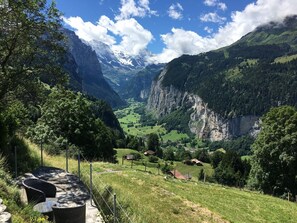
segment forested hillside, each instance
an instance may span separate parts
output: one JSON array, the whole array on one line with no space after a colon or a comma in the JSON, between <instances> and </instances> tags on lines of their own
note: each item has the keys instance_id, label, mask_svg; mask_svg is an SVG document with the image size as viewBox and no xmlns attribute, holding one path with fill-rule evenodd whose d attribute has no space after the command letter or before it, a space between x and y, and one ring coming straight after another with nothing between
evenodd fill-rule
<instances>
[{"instance_id":1,"label":"forested hillside","mask_svg":"<svg viewBox=\"0 0 297 223\"><path fill-rule=\"evenodd\" d=\"M97 57L90 47L86 46L75 36L66 36L62 28L60 12L56 8L54 3L48 5L45 0L40 2L32 1L25 2L13 1L1 2L0 13L0 48L0 125L0 152L9 158L12 154L13 149L19 142L19 136L29 137L38 144L43 144L50 153L61 153L67 146L73 155L78 148L87 156L93 159L99 159L114 160L114 148L118 140L123 140L124 134L109 104L94 97L105 99L113 105L117 105L122 102L117 94L111 89L103 78ZM73 92L70 88L78 91L84 92ZM90 93L90 96L82 93Z\"/></svg>"},{"instance_id":2,"label":"forested hillside","mask_svg":"<svg viewBox=\"0 0 297 223\"><path fill-rule=\"evenodd\" d=\"M263 114L269 110L269 108L281 105L297 105L297 38L297 16L293 16L285 19L283 23L271 23L261 27L243 37L242 39L228 47L215 51L204 53L194 56L189 56L185 55L169 63L162 83L164 87L172 85L183 92L185 91L199 95L208 106L212 110L224 117L229 118L248 115L254 115L258 116Z\"/></svg>"}]
</instances>

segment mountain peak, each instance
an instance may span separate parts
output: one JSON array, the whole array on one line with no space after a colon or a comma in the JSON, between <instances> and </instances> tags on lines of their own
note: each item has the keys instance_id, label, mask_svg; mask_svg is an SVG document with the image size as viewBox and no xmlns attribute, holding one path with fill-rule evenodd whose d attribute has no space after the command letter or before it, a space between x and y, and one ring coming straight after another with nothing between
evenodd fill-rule
<instances>
[{"instance_id":1,"label":"mountain peak","mask_svg":"<svg viewBox=\"0 0 297 223\"><path fill-rule=\"evenodd\" d=\"M142 68L146 65L146 60L148 53L146 51L136 56L132 56L124 52L117 49L112 48L106 44L100 41L93 40L88 42L85 41L86 44L92 47L92 48L96 53L99 60L102 64L107 66L109 67L113 67L125 70L132 70Z\"/></svg>"}]
</instances>

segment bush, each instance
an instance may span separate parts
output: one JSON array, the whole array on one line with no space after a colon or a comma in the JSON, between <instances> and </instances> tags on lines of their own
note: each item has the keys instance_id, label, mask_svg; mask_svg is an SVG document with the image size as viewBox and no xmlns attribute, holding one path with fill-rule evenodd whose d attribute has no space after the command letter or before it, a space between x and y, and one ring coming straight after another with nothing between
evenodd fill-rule
<instances>
[{"instance_id":1,"label":"bush","mask_svg":"<svg viewBox=\"0 0 297 223\"><path fill-rule=\"evenodd\" d=\"M136 160L140 160L141 159L141 155L138 153L132 152L131 155L133 155L135 161Z\"/></svg>"},{"instance_id":2,"label":"bush","mask_svg":"<svg viewBox=\"0 0 297 223\"><path fill-rule=\"evenodd\" d=\"M165 161L165 165L161 167L161 171L166 174L167 173L168 173L174 168L171 166L166 162Z\"/></svg>"},{"instance_id":3,"label":"bush","mask_svg":"<svg viewBox=\"0 0 297 223\"><path fill-rule=\"evenodd\" d=\"M157 158L159 157L153 156L149 156L149 162L156 163L157 163L159 159Z\"/></svg>"}]
</instances>

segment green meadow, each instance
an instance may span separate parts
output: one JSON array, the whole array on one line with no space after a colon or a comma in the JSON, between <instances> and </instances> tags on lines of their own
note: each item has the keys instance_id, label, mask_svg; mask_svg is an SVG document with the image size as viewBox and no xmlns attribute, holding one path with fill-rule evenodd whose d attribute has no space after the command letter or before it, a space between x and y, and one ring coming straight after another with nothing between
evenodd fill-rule
<instances>
[{"instance_id":1,"label":"green meadow","mask_svg":"<svg viewBox=\"0 0 297 223\"><path fill-rule=\"evenodd\" d=\"M132 101L130 99L129 103L129 107L128 107L115 111L115 113L125 133L131 135L140 137L144 137L149 134L154 133L158 134L164 142L169 141L169 140L173 142L183 140L181 139L188 138L188 134L180 133L175 130L174 130L167 132L163 125L159 125L157 124L153 126L142 126L140 122L140 118L141 118L140 114L136 113L135 110L140 109L138 108L144 107L144 103Z\"/></svg>"},{"instance_id":2,"label":"green meadow","mask_svg":"<svg viewBox=\"0 0 297 223\"><path fill-rule=\"evenodd\" d=\"M117 155L119 160L119 164L114 164L102 162L94 162L93 187L102 192L108 187L117 194L117 198L123 208L133 223L184 223L211 222L262 223L283 223L281 222L291 223L296 222L297 216L297 204L292 202L269 196L257 192L222 186L217 184L205 183L193 178L191 181L174 179L173 177L166 177L154 167L149 167L145 172L143 165L134 163L131 168L131 161L124 161L123 166L120 161L122 156L136 151L125 149L117 149ZM198 168L204 168L208 175L212 173L211 166L205 165L202 167L190 166L175 162L174 165L180 172L188 172L194 176ZM50 156L45 154L46 165L58 167L65 169L65 158L61 156ZM77 168L77 161L69 159L69 170L76 172ZM89 167L88 163L82 162L82 172L84 176L88 175ZM32 144L29 144L34 154L39 152L38 147ZM88 178L85 178L87 183Z\"/></svg>"}]
</instances>

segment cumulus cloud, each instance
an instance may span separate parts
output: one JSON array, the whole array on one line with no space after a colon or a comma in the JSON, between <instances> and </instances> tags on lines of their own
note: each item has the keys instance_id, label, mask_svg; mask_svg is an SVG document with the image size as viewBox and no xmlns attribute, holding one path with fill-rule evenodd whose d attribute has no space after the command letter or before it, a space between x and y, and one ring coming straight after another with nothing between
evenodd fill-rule
<instances>
[{"instance_id":1,"label":"cumulus cloud","mask_svg":"<svg viewBox=\"0 0 297 223\"><path fill-rule=\"evenodd\" d=\"M222 10L225 11L227 9L227 5L224 3L217 0L204 0L204 2L203 2L206 6L217 7Z\"/></svg>"},{"instance_id":2,"label":"cumulus cloud","mask_svg":"<svg viewBox=\"0 0 297 223\"><path fill-rule=\"evenodd\" d=\"M64 22L74 29L77 36L82 39L86 41L98 40L108 45L111 45L115 44L115 38L112 36L108 35L108 29L98 24L96 25L90 22L84 22L82 18L78 17L71 17L69 18L63 17Z\"/></svg>"},{"instance_id":3,"label":"cumulus cloud","mask_svg":"<svg viewBox=\"0 0 297 223\"><path fill-rule=\"evenodd\" d=\"M213 12L215 13L208 13L200 16L200 20L204 22L222 23L223 23L227 20L226 19L225 17L220 17L217 13Z\"/></svg>"},{"instance_id":4,"label":"cumulus cloud","mask_svg":"<svg viewBox=\"0 0 297 223\"><path fill-rule=\"evenodd\" d=\"M161 38L166 46L163 50L161 54L153 56L150 61L154 62L165 63L183 54L191 54L189 55L197 54L197 52L201 52L206 51L209 49L209 44L214 45L216 44L214 39L206 38L204 38L200 36L196 33L192 31L187 31L183 29L172 28L171 33L169 33L161 35Z\"/></svg>"},{"instance_id":5,"label":"cumulus cloud","mask_svg":"<svg viewBox=\"0 0 297 223\"><path fill-rule=\"evenodd\" d=\"M142 52L144 50L145 50L148 44L153 38L153 36L150 31L149 31L145 29L133 18L128 19L124 20L120 20L116 22L114 22L107 17L106 16L102 16L99 21L99 24L107 29L116 35L119 35L122 39L120 43L119 44L115 44L111 46L112 49L117 51L124 52L129 55L135 56Z\"/></svg>"},{"instance_id":6,"label":"cumulus cloud","mask_svg":"<svg viewBox=\"0 0 297 223\"><path fill-rule=\"evenodd\" d=\"M99 20L96 25L90 22L84 22L80 17L76 17L64 18L64 21L74 29L76 34L82 39L86 41L90 41L95 40L103 42L108 45L114 50L120 51L132 56L136 56L148 47L146 46L152 41L153 37L150 31L145 29L133 18L121 20L115 22L110 19L106 16L101 16ZM117 44L115 36L121 37L121 41Z\"/></svg>"},{"instance_id":7,"label":"cumulus cloud","mask_svg":"<svg viewBox=\"0 0 297 223\"><path fill-rule=\"evenodd\" d=\"M249 32L253 30L258 26L273 21L277 21L281 22L286 16L296 14L297 8L296 0L258 0L257 2L247 5L243 11L237 11L232 13L231 17L231 21L224 26L219 28L218 32L213 34L211 37L203 37L194 32L181 29L177 29L173 28L170 33L161 35L161 38L166 46L161 53L151 58L156 62L167 62L183 54L197 54L229 45L233 43Z\"/></svg>"},{"instance_id":8,"label":"cumulus cloud","mask_svg":"<svg viewBox=\"0 0 297 223\"><path fill-rule=\"evenodd\" d=\"M127 18L136 17L142 17L154 15L157 15L157 11L151 10L149 6L149 0L139 0L137 4L134 0L121 0L121 3L120 14L115 17L116 20L129 19Z\"/></svg>"},{"instance_id":9,"label":"cumulus cloud","mask_svg":"<svg viewBox=\"0 0 297 223\"><path fill-rule=\"evenodd\" d=\"M172 4L169 8L168 13L169 17L171 17L173 19L182 19L183 17L183 13L182 15L183 8L181 4L179 3L175 4Z\"/></svg>"}]
</instances>

